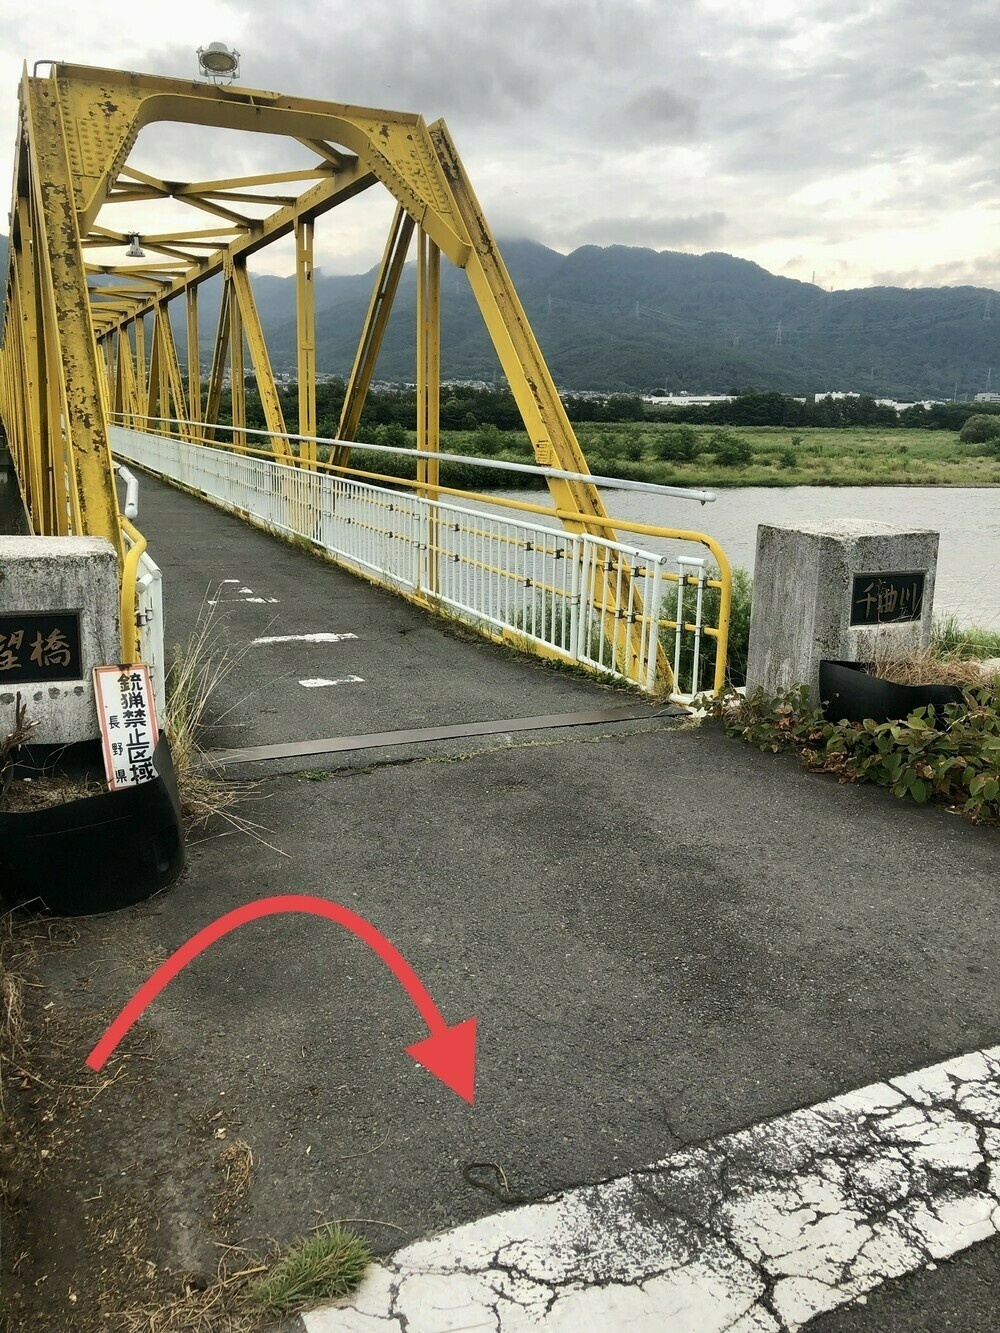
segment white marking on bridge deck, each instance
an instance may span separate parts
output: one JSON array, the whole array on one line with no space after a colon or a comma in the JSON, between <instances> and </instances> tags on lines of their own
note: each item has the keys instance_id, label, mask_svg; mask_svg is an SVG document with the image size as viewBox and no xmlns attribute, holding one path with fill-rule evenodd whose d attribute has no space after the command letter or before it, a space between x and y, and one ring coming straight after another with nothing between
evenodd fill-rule
<instances>
[{"instance_id":1,"label":"white marking on bridge deck","mask_svg":"<svg viewBox=\"0 0 1000 1333\"><path fill-rule=\"evenodd\" d=\"M225 579L218 582L218 596L207 599L207 605L215 606L222 602L230 603L237 601L258 604L277 604L280 599L273 597L263 597L256 595L253 589L247 586L238 586L235 596L223 598L221 594L225 585L239 585L240 581L236 579Z\"/></svg>"},{"instance_id":2,"label":"white marking on bridge deck","mask_svg":"<svg viewBox=\"0 0 1000 1333\"><path fill-rule=\"evenodd\" d=\"M313 633L309 634L266 636L257 638L251 641L251 646L263 645L292 642L329 642L333 643L348 640L357 640L358 636L352 633Z\"/></svg>"},{"instance_id":3,"label":"white marking on bridge deck","mask_svg":"<svg viewBox=\"0 0 1000 1333\"><path fill-rule=\"evenodd\" d=\"M636 1333L791 1333L822 1312L857 1301L885 1281L922 1270L1000 1232L1000 1046L858 1090L677 1154L616 1181L574 1189L561 1196L488 1217L407 1247L371 1271L352 1303L303 1315L307 1333L433 1333L480 1328L505 1333L542 1328L557 1333L597 1333L626 1328Z\"/></svg>"},{"instance_id":4,"label":"white marking on bridge deck","mask_svg":"<svg viewBox=\"0 0 1000 1333\"><path fill-rule=\"evenodd\" d=\"M340 685L348 683L364 683L363 678L354 675L343 678L331 679L318 678L304 679L299 681L300 686L307 688L316 688Z\"/></svg>"}]
</instances>

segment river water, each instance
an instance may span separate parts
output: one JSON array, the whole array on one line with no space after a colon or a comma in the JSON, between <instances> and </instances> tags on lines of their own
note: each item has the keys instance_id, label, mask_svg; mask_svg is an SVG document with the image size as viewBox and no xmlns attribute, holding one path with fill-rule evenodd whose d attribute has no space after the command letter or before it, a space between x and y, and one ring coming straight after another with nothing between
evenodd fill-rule
<instances>
[{"instance_id":1,"label":"river water","mask_svg":"<svg viewBox=\"0 0 1000 1333\"><path fill-rule=\"evenodd\" d=\"M632 491L601 491L610 514L630 521L701 531L717 540L733 565L753 569L758 523L793 526L802 521L831 523L875 521L905 528L930 528L940 533L938 573L935 595L935 614L954 613L962 622L1000 630L1000 488L896 487L797 487L789 488L737 488L718 491L716 502L706 504ZM620 535L627 544L675 555L678 546L624 533ZM505 497L522 499L535 504L548 503L542 492L503 492Z\"/></svg>"}]
</instances>

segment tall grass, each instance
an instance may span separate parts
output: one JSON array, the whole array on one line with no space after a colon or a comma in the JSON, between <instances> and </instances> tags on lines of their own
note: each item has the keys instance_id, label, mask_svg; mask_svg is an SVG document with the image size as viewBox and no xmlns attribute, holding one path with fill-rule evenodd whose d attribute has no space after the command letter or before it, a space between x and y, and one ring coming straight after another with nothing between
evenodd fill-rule
<instances>
[{"instance_id":1,"label":"tall grass","mask_svg":"<svg viewBox=\"0 0 1000 1333\"><path fill-rule=\"evenodd\" d=\"M961 626L954 615L947 615L935 621L933 630L932 645L934 652L941 656L949 655L965 659L973 658L980 659L1000 658L1000 632L973 626Z\"/></svg>"},{"instance_id":2,"label":"tall grass","mask_svg":"<svg viewBox=\"0 0 1000 1333\"><path fill-rule=\"evenodd\" d=\"M194 629L185 645L176 645L167 679L164 729L169 740L184 824L187 830L203 827L217 815L239 830L256 836L256 826L235 813L234 808L257 784L227 781L209 762L201 743L210 722L217 722L218 690L238 666L243 654L232 654L222 640L213 607L206 599L199 610Z\"/></svg>"}]
</instances>

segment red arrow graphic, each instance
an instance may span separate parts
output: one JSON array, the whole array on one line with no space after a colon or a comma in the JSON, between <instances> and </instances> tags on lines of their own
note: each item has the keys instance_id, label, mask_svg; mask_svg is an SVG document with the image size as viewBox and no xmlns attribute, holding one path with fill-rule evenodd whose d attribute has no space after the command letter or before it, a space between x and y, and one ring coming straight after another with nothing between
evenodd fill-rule
<instances>
[{"instance_id":1,"label":"red arrow graphic","mask_svg":"<svg viewBox=\"0 0 1000 1333\"><path fill-rule=\"evenodd\" d=\"M100 1070L127 1032L166 985L190 962L220 938L243 925L260 918L290 912L309 913L337 922L362 940L384 961L406 990L432 1035L406 1048L408 1054L470 1104L474 1101L477 1020L472 1018L451 1026L447 1025L431 996L405 958L369 921L341 905L315 896L290 894L266 898L231 911L203 928L169 957L126 1004L87 1057L86 1064L95 1071Z\"/></svg>"}]
</instances>

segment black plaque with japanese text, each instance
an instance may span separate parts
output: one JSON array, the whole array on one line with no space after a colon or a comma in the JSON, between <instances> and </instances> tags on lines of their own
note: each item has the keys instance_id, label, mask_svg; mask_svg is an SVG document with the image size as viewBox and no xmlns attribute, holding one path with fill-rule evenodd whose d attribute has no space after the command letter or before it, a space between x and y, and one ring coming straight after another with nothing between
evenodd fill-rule
<instances>
[{"instance_id":1,"label":"black plaque with japanese text","mask_svg":"<svg viewBox=\"0 0 1000 1333\"><path fill-rule=\"evenodd\" d=\"M80 679L83 674L79 612L73 611L0 613L0 691L4 686L25 683Z\"/></svg>"},{"instance_id":2,"label":"black plaque with japanese text","mask_svg":"<svg viewBox=\"0 0 1000 1333\"><path fill-rule=\"evenodd\" d=\"M855 626L874 625L914 621L921 618L925 576L924 572L887 572L875 574L855 574L853 580L850 625Z\"/></svg>"}]
</instances>

